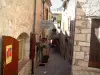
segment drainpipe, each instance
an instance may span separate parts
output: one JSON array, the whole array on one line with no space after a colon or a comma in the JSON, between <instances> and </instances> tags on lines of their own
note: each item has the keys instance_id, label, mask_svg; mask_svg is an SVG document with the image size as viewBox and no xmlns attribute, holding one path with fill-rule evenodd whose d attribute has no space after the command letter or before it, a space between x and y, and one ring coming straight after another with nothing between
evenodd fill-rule
<instances>
[{"instance_id":1,"label":"drainpipe","mask_svg":"<svg viewBox=\"0 0 100 75\"><path fill-rule=\"evenodd\" d=\"M36 0L34 0L34 20L33 29L33 33L35 33L35 29L36 19Z\"/></svg>"},{"instance_id":2,"label":"drainpipe","mask_svg":"<svg viewBox=\"0 0 100 75\"><path fill-rule=\"evenodd\" d=\"M31 59L32 61L32 75L34 75L34 63L35 51L36 39L35 40L36 35L35 32L36 20L36 0L34 0L34 17L33 30L33 34L32 38L33 36L32 41L33 41L32 44L33 42L32 47L33 45L32 49L33 50L32 53L33 51L32 55L33 54Z\"/></svg>"},{"instance_id":3,"label":"drainpipe","mask_svg":"<svg viewBox=\"0 0 100 75\"><path fill-rule=\"evenodd\" d=\"M42 0L43 4L43 21L44 19L44 6L45 0Z\"/></svg>"}]
</instances>

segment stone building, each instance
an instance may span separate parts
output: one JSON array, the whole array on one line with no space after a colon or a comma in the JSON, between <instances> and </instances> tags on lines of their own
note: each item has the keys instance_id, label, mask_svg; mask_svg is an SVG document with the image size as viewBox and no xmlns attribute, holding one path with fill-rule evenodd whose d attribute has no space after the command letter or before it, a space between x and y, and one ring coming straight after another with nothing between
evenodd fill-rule
<instances>
[{"instance_id":1,"label":"stone building","mask_svg":"<svg viewBox=\"0 0 100 75\"><path fill-rule=\"evenodd\" d=\"M41 24L42 32L41 30L42 34L42 37L46 37L47 32L48 34L48 29L42 26L42 23L45 23L45 25L49 23L47 22L50 22L52 17L52 13L50 9L51 5L52 5L50 0L44 0L44 7L43 6L42 4L42 8L44 8L44 9L42 13L43 15L42 21Z\"/></svg>"},{"instance_id":2,"label":"stone building","mask_svg":"<svg viewBox=\"0 0 100 75\"><path fill-rule=\"evenodd\" d=\"M32 31L33 21L33 12L34 6L33 8L34 2L33 0L28 1L26 0L0 0L0 20L1 18L0 23L0 35L10 36L16 38L19 42L19 61L18 65L19 69L18 68L19 75L23 75L23 71L24 72L25 72L24 74L29 75L27 74L31 73L31 61L29 60L30 46L30 32Z\"/></svg>"},{"instance_id":3,"label":"stone building","mask_svg":"<svg viewBox=\"0 0 100 75\"><path fill-rule=\"evenodd\" d=\"M19 44L19 50L18 53L19 51L18 59L19 57L18 62L18 75L31 75L31 61L29 57L30 53L30 34L33 30L34 12L34 0L0 0L0 35L3 35L12 37L18 40ZM36 29L35 27L36 31L35 29L36 35L36 42L40 41L39 40L39 36L41 35L40 31L41 33L41 29L40 24L42 20L43 11L42 4L43 6L42 0L36 0L36 25L35 23L36 27L35 25ZM48 10L49 8L48 4L47 6L46 6ZM1 61L0 62L0 68L1 66ZM45 13L48 14L50 12ZM47 17L49 15L45 16ZM46 2L45 4L47 4ZM0 59L1 60L1 57Z\"/></svg>"},{"instance_id":4,"label":"stone building","mask_svg":"<svg viewBox=\"0 0 100 75\"><path fill-rule=\"evenodd\" d=\"M36 33L36 42L40 42L40 40L44 35L45 37L46 31L47 30L42 27L41 26L41 22L46 21L52 20L51 19L52 14L50 10L51 2L50 0L37 0L36 9L36 31L35 29ZM38 58L37 60L38 57L35 51L35 60L34 58L35 62L34 66L35 70L38 66ZM40 36L41 36L41 37L40 38Z\"/></svg>"},{"instance_id":5,"label":"stone building","mask_svg":"<svg viewBox=\"0 0 100 75\"><path fill-rule=\"evenodd\" d=\"M66 30L66 31L68 35L68 31L67 29L69 29L69 40L73 40L68 42L69 45L67 46L72 46L67 48L73 48L71 49L66 49L66 58L68 58L68 60L72 59L72 75L99 75L100 73L100 50L99 52L100 48L100 0L90 1L92 0L65 0L66 4L64 7L65 7L65 10L64 11L67 17L66 18L67 24L65 25L68 25ZM70 29L68 27L69 25ZM71 52L72 54L69 53Z\"/></svg>"},{"instance_id":6,"label":"stone building","mask_svg":"<svg viewBox=\"0 0 100 75\"><path fill-rule=\"evenodd\" d=\"M37 31L36 35L37 33L36 38L37 42L39 42L39 36L42 35L42 29L40 25L41 25L41 21L46 20L50 20L52 15L51 11L50 10L51 3L50 0L43 0L37 0L37 5L36 3L37 7L36 5L37 9L35 10L37 10L36 15L36 33ZM44 7L44 11L43 9L43 5ZM44 1L44 6L43 3L43 1ZM44 16L44 20L43 18ZM43 14L44 14L44 15L43 16Z\"/></svg>"}]
</instances>

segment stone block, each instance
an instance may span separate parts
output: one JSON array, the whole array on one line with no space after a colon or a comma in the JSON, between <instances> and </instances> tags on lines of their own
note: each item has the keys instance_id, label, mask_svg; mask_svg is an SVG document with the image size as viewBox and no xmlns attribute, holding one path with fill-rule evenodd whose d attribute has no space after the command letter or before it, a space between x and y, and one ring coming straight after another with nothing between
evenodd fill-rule
<instances>
[{"instance_id":1,"label":"stone block","mask_svg":"<svg viewBox=\"0 0 100 75\"><path fill-rule=\"evenodd\" d=\"M79 16L84 16L85 14L83 10L81 9L83 8L77 8L76 11L76 15Z\"/></svg>"},{"instance_id":2,"label":"stone block","mask_svg":"<svg viewBox=\"0 0 100 75\"><path fill-rule=\"evenodd\" d=\"M83 24L87 21L77 20L76 23L76 27L79 28L86 28L87 25Z\"/></svg>"},{"instance_id":3,"label":"stone block","mask_svg":"<svg viewBox=\"0 0 100 75\"><path fill-rule=\"evenodd\" d=\"M84 42L79 42L78 45L81 46L90 46L90 43Z\"/></svg>"},{"instance_id":4,"label":"stone block","mask_svg":"<svg viewBox=\"0 0 100 75\"><path fill-rule=\"evenodd\" d=\"M72 75L80 75L80 71L72 71Z\"/></svg>"},{"instance_id":5,"label":"stone block","mask_svg":"<svg viewBox=\"0 0 100 75\"><path fill-rule=\"evenodd\" d=\"M81 29L81 33L87 33L87 34L91 33L91 29Z\"/></svg>"},{"instance_id":6,"label":"stone block","mask_svg":"<svg viewBox=\"0 0 100 75\"><path fill-rule=\"evenodd\" d=\"M81 47L79 46L74 46L74 51L77 52L75 51L80 51Z\"/></svg>"},{"instance_id":7,"label":"stone block","mask_svg":"<svg viewBox=\"0 0 100 75\"><path fill-rule=\"evenodd\" d=\"M98 73L100 73L100 69L96 68L88 67L87 70L90 71ZM86 68L82 69L85 70L86 70Z\"/></svg>"},{"instance_id":8,"label":"stone block","mask_svg":"<svg viewBox=\"0 0 100 75\"><path fill-rule=\"evenodd\" d=\"M91 28L91 24L90 22L87 24L87 28Z\"/></svg>"},{"instance_id":9,"label":"stone block","mask_svg":"<svg viewBox=\"0 0 100 75\"><path fill-rule=\"evenodd\" d=\"M88 18L86 17L82 17L82 20L86 20L87 22Z\"/></svg>"},{"instance_id":10,"label":"stone block","mask_svg":"<svg viewBox=\"0 0 100 75\"><path fill-rule=\"evenodd\" d=\"M77 8L76 10L77 12L81 12L82 10L82 8Z\"/></svg>"},{"instance_id":11,"label":"stone block","mask_svg":"<svg viewBox=\"0 0 100 75\"><path fill-rule=\"evenodd\" d=\"M79 16L84 16L86 14L83 12L77 12L76 15Z\"/></svg>"},{"instance_id":12,"label":"stone block","mask_svg":"<svg viewBox=\"0 0 100 75\"><path fill-rule=\"evenodd\" d=\"M89 75L95 75L95 73L93 72L89 72Z\"/></svg>"},{"instance_id":13,"label":"stone block","mask_svg":"<svg viewBox=\"0 0 100 75\"><path fill-rule=\"evenodd\" d=\"M87 34L87 42L90 42L91 38L91 34Z\"/></svg>"},{"instance_id":14,"label":"stone block","mask_svg":"<svg viewBox=\"0 0 100 75\"><path fill-rule=\"evenodd\" d=\"M86 34L75 34L75 40L80 41L86 41Z\"/></svg>"},{"instance_id":15,"label":"stone block","mask_svg":"<svg viewBox=\"0 0 100 75\"><path fill-rule=\"evenodd\" d=\"M88 62L89 60L89 55L85 55L85 56L84 60Z\"/></svg>"},{"instance_id":16,"label":"stone block","mask_svg":"<svg viewBox=\"0 0 100 75\"><path fill-rule=\"evenodd\" d=\"M80 29L76 28L75 29L75 33L80 33L81 32Z\"/></svg>"},{"instance_id":17,"label":"stone block","mask_svg":"<svg viewBox=\"0 0 100 75\"><path fill-rule=\"evenodd\" d=\"M88 62L80 60L79 59L78 64L79 66L84 67L88 67Z\"/></svg>"},{"instance_id":18,"label":"stone block","mask_svg":"<svg viewBox=\"0 0 100 75\"><path fill-rule=\"evenodd\" d=\"M82 25L83 25L87 26L88 22L87 20L83 20Z\"/></svg>"},{"instance_id":19,"label":"stone block","mask_svg":"<svg viewBox=\"0 0 100 75\"><path fill-rule=\"evenodd\" d=\"M74 45L76 45L76 41L74 41Z\"/></svg>"},{"instance_id":20,"label":"stone block","mask_svg":"<svg viewBox=\"0 0 100 75\"><path fill-rule=\"evenodd\" d=\"M100 73L96 73L93 75L100 75Z\"/></svg>"},{"instance_id":21,"label":"stone block","mask_svg":"<svg viewBox=\"0 0 100 75\"><path fill-rule=\"evenodd\" d=\"M90 54L90 50L89 52L85 52L86 55L89 55Z\"/></svg>"},{"instance_id":22,"label":"stone block","mask_svg":"<svg viewBox=\"0 0 100 75\"><path fill-rule=\"evenodd\" d=\"M76 19L79 20L81 19L81 16L76 16Z\"/></svg>"},{"instance_id":23,"label":"stone block","mask_svg":"<svg viewBox=\"0 0 100 75\"><path fill-rule=\"evenodd\" d=\"M73 59L73 64L75 64L75 59Z\"/></svg>"},{"instance_id":24,"label":"stone block","mask_svg":"<svg viewBox=\"0 0 100 75\"><path fill-rule=\"evenodd\" d=\"M76 26L81 26L81 25L83 21L79 20L76 20Z\"/></svg>"},{"instance_id":25,"label":"stone block","mask_svg":"<svg viewBox=\"0 0 100 75\"><path fill-rule=\"evenodd\" d=\"M74 59L84 59L84 57L85 53L83 52L74 52Z\"/></svg>"},{"instance_id":26,"label":"stone block","mask_svg":"<svg viewBox=\"0 0 100 75\"><path fill-rule=\"evenodd\" d=\"M73 71L81 71L81 67L79 66L73 65L72 68Z\"/></svg>"},{"instance_id":27,"label":"stone block","mask_svg":"<svg viewBox=\"0 0 100 75\"><path fill-rule=\"evenodd\" d=\"M90 75L88 71L80 71L80 75Z\"/></svg>"},{"instance_id":28,"label":"stone block","mask_svg":"<svg viewBox=\"0 0 100 75\"><path fill-rule=\"evenodd\" d=\"M89 52L90 50L90 48L88 47L81 47L81 51L85 52Z\"/></svg>"}]
</instances>

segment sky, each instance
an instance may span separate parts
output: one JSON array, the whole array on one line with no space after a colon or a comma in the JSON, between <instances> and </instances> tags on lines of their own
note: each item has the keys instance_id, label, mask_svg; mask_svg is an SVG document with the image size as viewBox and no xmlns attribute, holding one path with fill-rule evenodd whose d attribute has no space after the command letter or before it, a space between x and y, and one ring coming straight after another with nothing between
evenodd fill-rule
<instances>
[{"instance_id":1,"label":"sky","mask_svg":"<svg viewBox=\"0 0 100 75\"><path fill-rule=\"evenodd\" d=\"M62 1L60 0L51 0L52 6L51 5L51 10L58 8L62 6Z\"/></svg>"}]
</instances>

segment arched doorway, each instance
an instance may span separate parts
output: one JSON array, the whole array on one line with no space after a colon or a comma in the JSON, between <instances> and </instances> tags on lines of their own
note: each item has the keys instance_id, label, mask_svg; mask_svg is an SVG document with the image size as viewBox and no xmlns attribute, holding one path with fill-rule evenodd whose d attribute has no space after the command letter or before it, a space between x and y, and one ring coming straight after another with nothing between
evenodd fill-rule
<instances>
[{"instance_id":1,"label":"arched doorway","mask_svg":"<svg viewBox=\"0 0 100 75\"><path fill-rule=\"evenodd\" d=\"M30 50L30 39L28 34L24 32L20 34L17 39L19 42L19 55L18 60L19 58L19 63L18 68L19 66L19 72L27 62L29 58Z\"/></svg>"}]
</instances>

